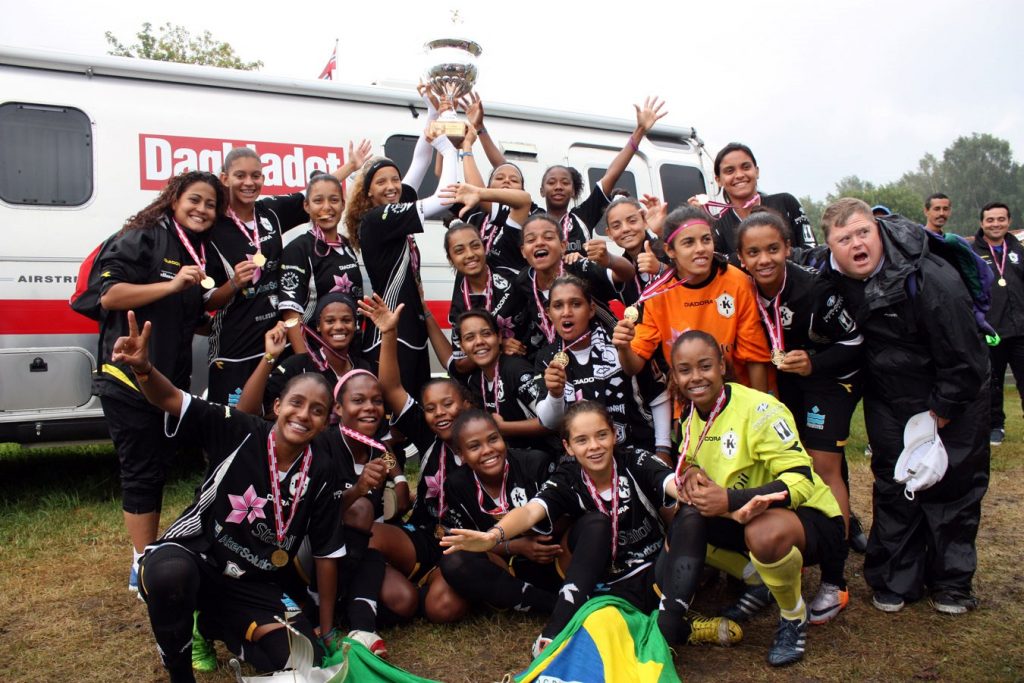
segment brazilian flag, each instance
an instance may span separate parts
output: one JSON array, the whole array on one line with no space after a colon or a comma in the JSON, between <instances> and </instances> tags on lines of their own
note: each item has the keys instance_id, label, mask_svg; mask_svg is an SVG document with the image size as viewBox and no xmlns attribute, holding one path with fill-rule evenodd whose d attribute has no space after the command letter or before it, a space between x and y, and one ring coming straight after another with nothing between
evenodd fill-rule
<instances>
[{"instance_id":1,"label":"brazilian flag","mask_svg":"<svg viewBox=\"0 0 1024 683\"><path fill-rule=\"evenodd\" d=\"M581 683L679 683L670 649L657 626L657 614L645 614L623 599L611 596L601 596L588 601L528 669L515 677L516 683L560 683L564 682Z\"/></svg>"}]
</instances>

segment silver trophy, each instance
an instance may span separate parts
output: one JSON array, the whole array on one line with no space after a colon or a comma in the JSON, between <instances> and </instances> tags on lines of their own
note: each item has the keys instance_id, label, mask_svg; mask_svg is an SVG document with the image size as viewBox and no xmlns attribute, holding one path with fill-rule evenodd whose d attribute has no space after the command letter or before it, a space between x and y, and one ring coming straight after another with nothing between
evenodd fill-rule
<instances>
[{"instance_id":1,"label":"silver trophy","mask_svg":"<svg viewBox=\"0 0 1024 683\"><path fill-rule=\"evenodd\" d=\"M435 134L447 136L454 139L464 138L469 124L459 118L455 111L458 100L472 91L477 79L476 59L483 52L479 44L469 40L457 38L442 38L429 41L424 46L428 56L428 65L426 70L425 79L432 92L437 96L442 111L436 121L431 124Z\"/></svg>"}]
</instances>

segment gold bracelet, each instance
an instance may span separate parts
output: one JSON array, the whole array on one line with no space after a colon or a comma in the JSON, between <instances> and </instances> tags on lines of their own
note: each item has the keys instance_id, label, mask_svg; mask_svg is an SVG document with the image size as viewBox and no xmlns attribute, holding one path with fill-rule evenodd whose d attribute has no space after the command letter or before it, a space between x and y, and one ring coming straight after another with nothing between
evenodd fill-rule
<instances>
[{"instance_id":1,"label":"gold bracelet","mask_svg":"<svg viewBox=\"0 0 1024 683\"><path fill-rule=\"evenodd\" d=\"M266 363L272 367L276 362L276 358L268 352L269 353L265 353L264 358L263 358Z\"/></svg>"}]
</instances>

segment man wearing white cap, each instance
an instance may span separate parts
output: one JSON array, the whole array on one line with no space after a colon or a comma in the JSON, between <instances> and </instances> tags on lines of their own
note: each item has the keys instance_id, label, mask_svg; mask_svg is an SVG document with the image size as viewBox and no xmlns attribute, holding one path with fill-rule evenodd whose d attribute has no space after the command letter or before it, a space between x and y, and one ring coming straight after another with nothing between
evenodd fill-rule
<instances>
[{"instance_id":1,"label":"man wearing white cap","mask_svg":"<svg viewBox=\"0 0 1024 683\"><path fill-rule=\"evenodd\" d=\"M988 410L989 361L985 343L977 326L970 296L955 267L930 252L927 235L917 224L899 217L873 217L871 207L859 200L844 198L827 207L821 222L831 255L821 270L838 285L865 339L866 380L864 410L874 472L873 519L864 566L865 579L874 591L873 605L884 612L898 612L906 603L930 595L933 606L942 613L961 614L978 606L971 587L977 563L975 543L989 471ZM924 472L920 464L933 462L927 455L932 450L919 436L932 429L943 442L948 465L943 477ZM902 484L896 481L897 464L906 446L909 455L900 462ZM912 417L923 412L925 424L907 426ZM908 464L922 471L914 475L905 471ZM913 443L904 443L905 428Z\"/></svg>"}]
</instances>

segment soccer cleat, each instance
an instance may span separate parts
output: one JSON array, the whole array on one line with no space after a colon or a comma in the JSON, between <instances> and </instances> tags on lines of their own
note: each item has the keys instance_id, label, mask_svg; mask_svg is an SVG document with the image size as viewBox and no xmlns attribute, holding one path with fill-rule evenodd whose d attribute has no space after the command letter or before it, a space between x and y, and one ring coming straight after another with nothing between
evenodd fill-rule
<instances>
[{"instance_id":1,"label":"soccer cleat","mask_svg":"<svg viewBox=\"0 0 1024 683\"><path fill-rule=\"evenodd\" d=\"M876 591L872 598L872 603L875 608L881 611L891 613L898 612L904 608L905 602L901 595L887 591Z\"/></svg>"},{"instance_id":2,"label":"soccer cleat","mask_svg":"<svg viewBox=\"0 0 1024 683\"><path fill-rule=\"evenodd\" d=\"M995 446L999 446L1004 442L1005 436L1005 430L1002 428L993 428L990 433L990 445Z\"/></svg>"},{"instance_id":3,"label":"soccer cleat","mask_svg":"<svg viewBox=\"0 0 1024 683\"><path fill-rule=\"evenodd\" d=\"M707 618L693 615L689 620L691 631L687 641L689 645L707 644L729 646L740 642L744 636L741 626L732 620L721 617Z\"/></svg>"},{"instance_id":4,"label":"soccer cleat","mask_svg":"<svg viewBox=\"0 0 1024 683\"><path fill-rule=\"evenodd\" d=\"M808 624L807 620L790 620L781 618L773 641L769 649L767 660L770 665L778 667L788 665L799 661L804 657Z\"/></svg>"},{"instance_id":5,"label":"soccer cleat","mask_svg":"<svg viewBox=\"0 0 1024 683\"><path fill-rule=\"evenodd\" d=\"M192 658L192 669L199 672L208 673L216 671L218 666L216 654L213 644L200 634L197 622L199 612L195 612L193 629L191 654Z\"/></svg>"},{"instance_id":6,"label":"soccer cleat","mask_svg":"<svg viewBox=\"0 0 1024 683\"><path fill-rule=\"evenodd\" d=\"M535 641L531 649L531 653L534 659L538 658L552 641L552 640L541 635Z\"/></svg>"},{"instance_id":7,"label":"soccer cleat","mask_svg":"<svg viewBox=\"0 0 1024 683\"><path fill-rule=\"evenodd\" d=\"M138 573L138 569L136 564L132 564L130 571L128 586L128 591L135 593L139 593Z\"/></svg>"},{"instance_id":8,"label":"soccer cleat","mask_svg":"<svg viewBox=\"0 0 1024 683\"><path fill-rule=\"evenodd\" d=\"M383 639L377 633L360 630L354 630L348 633L347 637L363 645L373 654L382 659L387 659L388 653L386 645Z\"/></svg>"},{"instance_id":9,"label":"soccer cleat","mask_svg":"<svg viewBox=\"0 0 1024 683\"><path fill-rule=\"evenodd\" d=\"M964 614L969 611L976 610L979 606L979 600L974 596L968 592L964 592L952 590L942 590L933 594L930 601L935 610L943 614L956 615Z\"/></svg>"},{"instance_id":10,"label":"soccer cleat","mask_svg":"<svg viewBox=\"0 0 1024 683\"><path fill-rule=\"evenodd\" d=\"M867 547L868 539L864 531L861 523L858 517L851 512L849 520L848 544L851 550L860 554L865 554Z\"/></svg>"},{"instance_id":11,"label":"soccer cleat","mask_svg":"<svg viewBox=\"0 0 1024 683\"><path fill-rule=\"evenodd\" d=\"M836 617L849 603L849 594L847 589L841 589L837 586L823 581L817 594L810 604L809 609L810 613L809 620L811 624L820 625L827 623Z\"/></svg>"},{"instance_id":12,"label":"soccer cleat","mask_svg":"<svg viewBox=\"0 0 1024 683\"><path fill-rule=\"evenodd\" d=\"M740 624L744 623L771 603L773 598L768 588L763 584L747 585L737 602L721 611L720 616Z\"/></svg>"}]
</instances>

